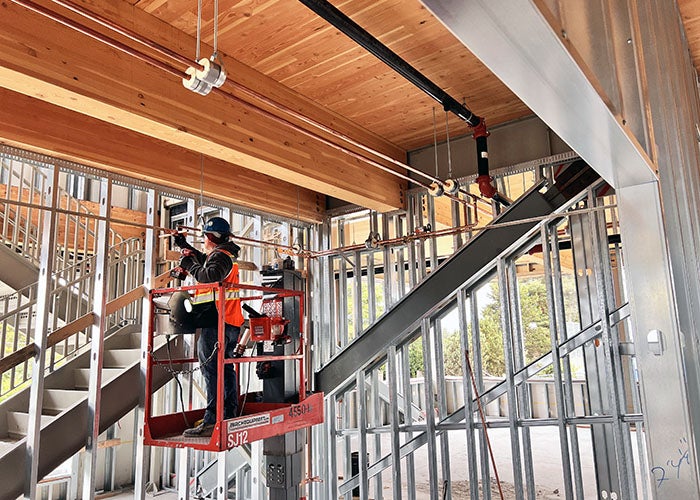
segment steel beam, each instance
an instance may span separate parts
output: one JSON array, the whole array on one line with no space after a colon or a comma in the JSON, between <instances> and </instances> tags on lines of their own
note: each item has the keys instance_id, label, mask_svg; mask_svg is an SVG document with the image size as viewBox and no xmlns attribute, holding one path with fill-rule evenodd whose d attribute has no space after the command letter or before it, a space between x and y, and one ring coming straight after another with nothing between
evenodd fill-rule
<instances>
[{"instance_id":1,"label":"steel beam","mask_svg":"<svg viewBox=\"0 0 700 500\"><path fill-rule=\"evenodd\" d=\"M525 0L477 0L466 2L459 0L422 0L428 9L473 53L563 140L615 188L656 181L656 176L651 162L621 118L613 113L569 52L559 33L555 33L537 6L540 2Z\"/></svg>"},{"instance_id":2,"label":"steel beam","mask_svg":"<svg viewBox=\"0 0 700 500\"><path fill-rule=\"evenodd\" d=\"M430 274L421 284L406 295L389 311L316 373L316 388L328 394L350 381L359 367L366 365L390 345L398 343L407 330L420 318L428 313L437 303L455 293L457 289L535 225L535 220L521 224L484 230L476 236L458 252ZM500 223L548 215L564 204L569 196L573 196L575 189L568 189L566 196L560 193L556 185L543 195L536 187L531 190L493 222ZM341 284L343 276L341 271Z\"/></svg>"}]
</instances>

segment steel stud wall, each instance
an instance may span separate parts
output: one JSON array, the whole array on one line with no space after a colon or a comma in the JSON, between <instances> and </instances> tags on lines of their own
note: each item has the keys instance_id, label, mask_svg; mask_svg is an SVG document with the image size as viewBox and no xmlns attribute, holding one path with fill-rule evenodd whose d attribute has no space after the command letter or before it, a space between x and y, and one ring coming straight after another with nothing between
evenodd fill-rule
<instances>
[{"instance_id":1,"label":"steel stud wall","mask_svg":"<svg viewBox=\"0 0 700 500\"><path fill-rule=\"evenodd\" d=\"M329 397L326 427L329 451L322 464L329 474L324 485L313 488L315 498L350 498L357 487L361 498L451 498L466 487L470 498L492 498L488 489L478 492L478 483L490 485L495 476L486 445L486 431L510 449L508 462L496 461L501 481L512 484L518 498L533 499L539 486L553 481L536 466L543 452L538 443L544 434L559 443L545 452L556 455L561 464L561 476L555 482L567 498L586 498L593 494L609 498L650 498L640 402L634 378L634 349L621 270L624 244L620 244L614 198L600 198L592 188L571 207L571 213L543 221L537 229L498 257L486 270L406 332L374 364L358 371L355 380ZM494 307L494 300L498 303L504 375L494 380L483 367L484 345L484 308ZM457 392L448 383L444 364L454 348L445 334L457 321L460 351L468 349L477 388L487 414L487 429L480 420L466 362L458 362L461 374ZM523 310L527 280L538 282L546 299L544 331L547 352L531 354L532 325L525 323L532 313ZM425 275L431 263L430 246L436 244L427 239L425 255L416 244L407 268L415 268L415 279ZM551 392L547 413L543 415L535 391L544 382ZM347 280L359 280L355 273L334 275L342 290L350 286ZM585 389L583 410L575 387L583 367ZM422 222L414 209L408 211L408 228ZM423 353L418 374L411 361L417 352ZM460 391L464 406L448 405ZM391 288L398 280L388 286L376 278L373 286ZM458 430L464 437L458 440L452 434ZM576 318L577 330L572 332L572 318ZM536 269L522 276L524 267ZM595 468L581 466L593 460ZM381 398L383 387L389 397Z\"/></svg>"}]
</instances>

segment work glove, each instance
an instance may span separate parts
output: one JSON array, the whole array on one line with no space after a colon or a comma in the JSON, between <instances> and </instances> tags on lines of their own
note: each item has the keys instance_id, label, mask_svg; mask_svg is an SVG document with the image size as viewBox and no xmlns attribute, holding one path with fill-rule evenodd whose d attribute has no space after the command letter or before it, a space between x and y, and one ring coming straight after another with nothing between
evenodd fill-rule
<instances>
[{"instance_id":1,"label":"work glove","mask_svg":"<svg viewBox=\"0 0 700 500\"><path fill-rule=\"evenodd\" d=\"M180 258L179 265L179 266L183 268L184 270L188 271L192 268L196 261L195 260L191 255L184 255Z\"/></svg>"},{"instance_id":2,"label":"work glove","mask_svg":"<svg viewBox=\"0 0 700 500\"><path fill-rule=\"evenodd\" d=\"M173 242L176 246L180 248L184 248L188 247L188 245L185 234L179 233L175 233L173 236Z\"/></svg>"}]
</instances>

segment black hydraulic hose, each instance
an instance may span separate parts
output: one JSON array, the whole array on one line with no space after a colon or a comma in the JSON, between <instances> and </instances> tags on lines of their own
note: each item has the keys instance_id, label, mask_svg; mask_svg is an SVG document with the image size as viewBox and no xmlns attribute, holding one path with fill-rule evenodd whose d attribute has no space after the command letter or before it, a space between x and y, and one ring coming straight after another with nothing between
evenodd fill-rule
<instances>
[{"instance_id":1,"label":"black hydraulic hose","mask_svg":"<svg viewBox=\"0 0 700 500\"><path fill-rule=\"evenodd\" d=\"M400 57L384 45L351 19L327 1L323 0L299 0L317 14L389 66L442 105L445 111L453 113L472 127L476 127L481 122L481 118L473 113L445 92L438 86Z\"/></svg>"}]
</instances>

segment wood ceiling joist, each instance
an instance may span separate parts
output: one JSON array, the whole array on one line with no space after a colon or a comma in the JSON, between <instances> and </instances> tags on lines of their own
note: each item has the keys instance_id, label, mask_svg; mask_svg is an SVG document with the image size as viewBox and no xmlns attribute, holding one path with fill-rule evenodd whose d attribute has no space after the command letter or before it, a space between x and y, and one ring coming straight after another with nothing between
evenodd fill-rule
<instances>
[{"instance_id":1,"label":"wood ceiling joist","mask_svg":"<svg viewBox=\"0 0 700 500\"><path fill-rule=\"evenodd\" d=\"M185 89L176 77L11 2L2 3L0 19L0 86L85 114L194 151L369 208L384 211L402 207L405 182L359 158L352 156L275 119L268 114L252 110L240 102L217 94L202 97ZM403 154L399 149L290 91L266 77L229 59L224 60L231 77L262 94L394 158ZM128 27L180 53L194 53L195 40L125 2L110 0L90 3L90 8L105 16L118 19ZM45 0L38 2L55 11L56 6Z\"/></svg>"},{"instance_id":2,"label":"wood ceiling joist","mask_svg":"<svg viewBox=\"0 0 700 500\"><path fill-rule=\"evenodd\" d=\"M1 142L50 154L112 172L199 194L201 158L196 152L143 135L6 89L0 89L0 120ZM273 214L309 222L320 222L324 214L325 197L306 188L295 186L271 177L209 157L203 157L203 192L207 196Z\"/></svg>"}]
</instances>

